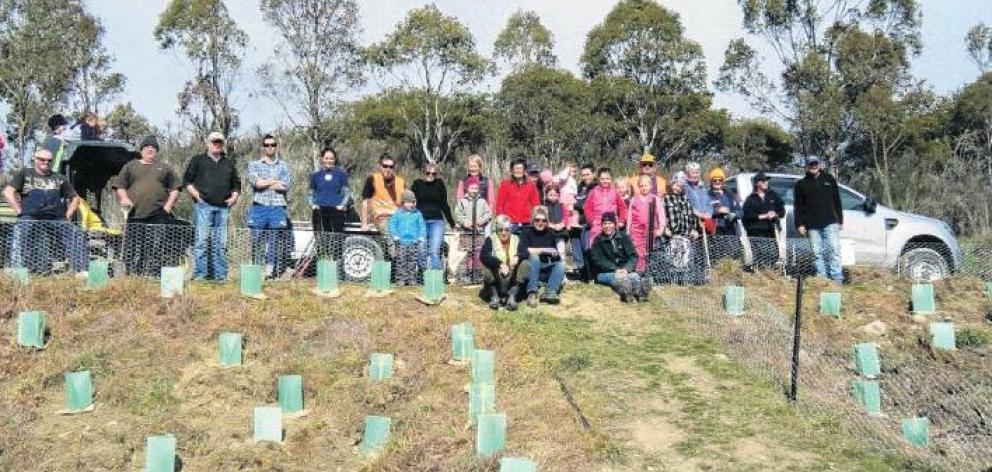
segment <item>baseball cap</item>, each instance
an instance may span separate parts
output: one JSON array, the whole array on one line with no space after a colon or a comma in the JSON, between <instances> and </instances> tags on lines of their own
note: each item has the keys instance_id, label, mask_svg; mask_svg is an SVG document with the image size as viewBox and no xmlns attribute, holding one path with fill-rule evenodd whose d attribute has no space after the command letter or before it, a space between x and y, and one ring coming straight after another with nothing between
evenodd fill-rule
<instances>
[{"instance_id":1,"label":"baseball cap","mask_svg":"<svg viewBox=\"0 0 992 472\"><path fill-rule=\"evenodd\" d=\"M209 143L218 140L226 142L226 139L223 134L217 131L212 131L208 136L206 141Z\"/></svg>"}]
</instances>

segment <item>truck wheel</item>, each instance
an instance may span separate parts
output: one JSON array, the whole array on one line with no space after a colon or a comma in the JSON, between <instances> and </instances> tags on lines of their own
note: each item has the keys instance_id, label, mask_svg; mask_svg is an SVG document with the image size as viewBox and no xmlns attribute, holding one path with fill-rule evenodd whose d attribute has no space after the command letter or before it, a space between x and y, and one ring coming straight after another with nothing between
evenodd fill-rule
<instances>
[{"instance_id":1,"label":"truck wheel","mask_svg":"<svg viewBox=\"0 0 992 472\"><path fill-rule=\"evenodd\" d=\"M342 262L342 270L346 281L362 281L369 280L371 276L373 263L374 261L383 259L383 249L374 239L364 236L349 236L344 241L341 258Z\"/></svg>"},{"instance_id":2,"label":"truck wheel","mask_svg":"<svg viewBox=\"0 0 992 472\"><path fill-rule=\"evenodd\" d=\"M915 281L935 281L949 276L950 272L947 261L938 251L930 248L915 248L906 251L900 256L897 269L899 274L907 277Z\"/></svg>"}]
</instances>

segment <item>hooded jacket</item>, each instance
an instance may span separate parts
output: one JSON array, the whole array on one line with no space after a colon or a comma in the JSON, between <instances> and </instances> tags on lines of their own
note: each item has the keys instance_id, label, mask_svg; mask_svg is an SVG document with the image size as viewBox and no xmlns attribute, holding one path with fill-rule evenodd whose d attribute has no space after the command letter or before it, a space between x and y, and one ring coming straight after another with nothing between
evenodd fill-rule
<instances>
[{"instance_id":1,"label":"hooded jacket","mask_svg":"<svg viewBox=\"0 0 992 472\"><path fill-rule=\"evenodd\" d=\"M591 250L591 260L598 273L606 273L615 271L622 268L630 272L635 270L638 259L638 255L629 236L615 229L612 235L600 233L594 241Z\"/></svg>"}]
</instances>

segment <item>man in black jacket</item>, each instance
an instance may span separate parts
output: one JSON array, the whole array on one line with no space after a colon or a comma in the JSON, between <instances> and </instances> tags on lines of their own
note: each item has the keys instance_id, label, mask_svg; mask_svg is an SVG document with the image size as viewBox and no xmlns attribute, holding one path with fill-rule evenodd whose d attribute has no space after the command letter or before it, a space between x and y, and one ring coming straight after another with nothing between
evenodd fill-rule
<instances>
[{"instance_id":1,"label":"man in black jacket","mask_svg":"<svg viewBox=\"0 0 992 472\"><path fill-rule=\"evenodd\" d=\"M616 214L607 211L601 218L602 231L594 240L591 251L591 261L597 272L596 282L602 284L611 286L620 296L621 301L625 303L629 301L631 296L638 301L647 301L650 288L646 278L642 279L635 269L638 257L636 250L629 236L616 230Z\"/></svg>"},{"instance_id":2,"label":"man in black jacket","mask_svg":"<svg viewBox=\"0 0 992 472\"><path fill-rule=\"evenodd\" d=\"M206 141L207 149L206 153L194 156L189 162L184 174L183 184L194 201L195 244L194 248L195 258L194 280L205 280L209 272L214 280L225 280L227 276L226 243L228 219L231 207L237 202L241 189L241 181L233 162L224 152L226 140L220 132L211 132ZM210 241L210 257L208 262L208 237Z\"/></svg>"},{"instance_id":3,"label":"man in black jacket","mask_svg":"<svg viewBox=\"0 0 992 472\"><path fill-rule=\"evenodd\" d=\"M565 268L560 250L565 246L559 242L558 234L548 228L548 212L546 207L538 206L532 210L530 226L521 231L517 254L520 262L516 272L517 286L526 286L528 306L533 307L537 306L538 300L537 294L540 286L540 276L543 271L550 271L544 293L539 300L549 304L559 304L558 294L565 275Z\"/></svg>"},{"instance_id":4,"label":"man in black jacket","mask_svg":"<svg viewBox=\"0 0 992 472\"><path fill-rule=\"evenodd\" d=\"M768 187L769 178L762 171L753 177L753 192L745 201L743 208L743 225L751 241L751 245L755 248L755 264L761 267L771 266L771 262L779 258L776 236L776 230L786 214L783 201L779 195ZM753 238L762 238L757 241Z\"/></svg>"},{"instance_id":5,"label":"man in black jacket","mask_svg":"<svg viewBox=\"0 0 992 472\"><path fill-rule=\"evenodd\" d=\"M804 236L808 235L812 247L817 275L829 278L837 282L843 282L843 275L841 263L839 235L843 225L843 212L838 185L834 177L822 171L820 159L816 156L809 156L806 161L806 176L796 183L794 191L795 199L795 221L798 232Z\"/></svg>"}]
</instances>

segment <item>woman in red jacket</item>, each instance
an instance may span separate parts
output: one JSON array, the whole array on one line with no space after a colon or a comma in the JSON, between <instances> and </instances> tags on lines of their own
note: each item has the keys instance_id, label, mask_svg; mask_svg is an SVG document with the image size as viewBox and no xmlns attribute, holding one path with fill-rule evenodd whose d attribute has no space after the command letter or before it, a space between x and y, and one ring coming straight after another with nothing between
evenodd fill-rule
<instances>
[{"instance_id":1,"label":"woman in red jacket","mask_svg":"<svg viewBox=\"0 0 992 472\"><path fill-rule=\"evenodd\" d=\"M527 160L522 157L518 157L511 162L511 176L500 183L497 195L494 215L507 215L511 221L511 227L515 233L519 227L528 224L532 209L540 204L537 188L534 183L527 180L525 170Z\"/></svg>"}]
</instances>

